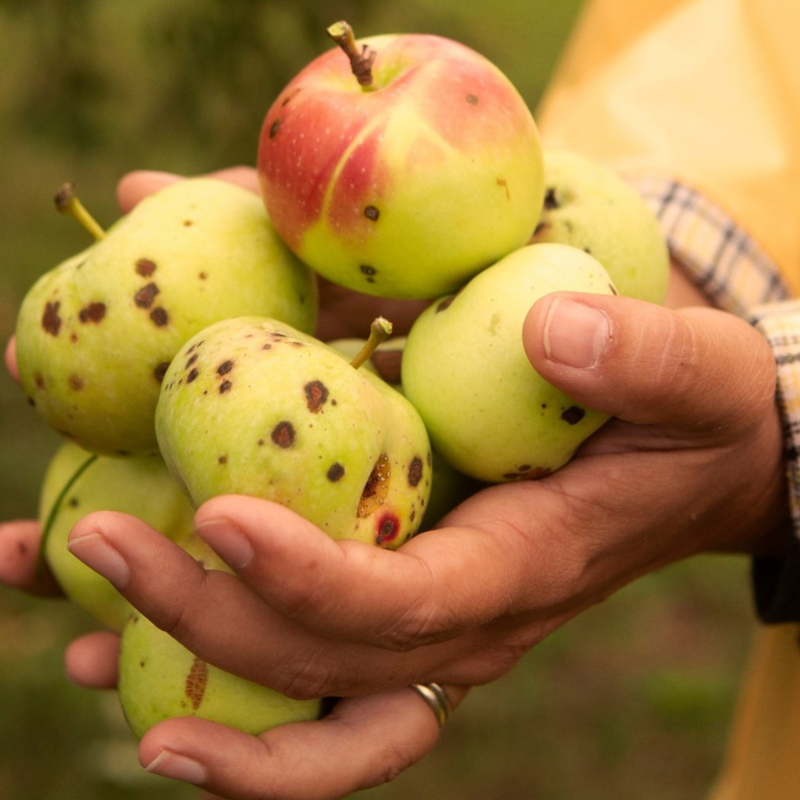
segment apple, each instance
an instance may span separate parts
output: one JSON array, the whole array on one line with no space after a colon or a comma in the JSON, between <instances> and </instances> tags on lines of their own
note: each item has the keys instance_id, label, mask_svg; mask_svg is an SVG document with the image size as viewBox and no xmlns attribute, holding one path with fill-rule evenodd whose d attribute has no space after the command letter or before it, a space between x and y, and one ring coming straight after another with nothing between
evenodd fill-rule
<instances>
[{"instance_id":1,"label":"apple","mask_svg":"<svg viewBox=\"0 0 800 800\"><path fill-rule=\"evenodd\" d=\"M543 167L540 140L532 115L516 88L494 64L463 44L439 36L418 34L388 34L356 41L345 22L328 29L340 46L317 57L293 78L267 111L260 136L257 164L263 198L275 228L291 249L317 272L335 283L367 294L397 298L432 298L456 289L477 272L528 241L535 228L543 203Z\"/></svg>"},{"instance_id":2,"label":"apple","mask_svg":"<svg viewBox=\"0 0 800 800\"><path fill-rule=\"evenodd\" d=\"M549 293L561 290L616 294L613 284L602 264L582 250L562 243L530 244L513 252L472 279L463 289L432 304L417 318L408 334L402 362L402 386L426 425L434 449L459 471L490 484L544 477L566 464L583 441L605 423L608 416L582 406L544 380L532 367L523 349L522 330L525 317L536 300Z\"/></svg>"},{"instance_id":3,"label":"apple","mask_svg":"<svg viewBox=\"0 0 800 800\"><path fill-rule=\"evenodd\" d=\"M309 331L316 325L317 295L315 275L290 252L275 233L259 196L233 184L210 178L193 178L170 185L145 199L104 233L97 224L89 226L98 240L87 249L43 275L26 293L17 319L17 355L21 385L40 414L56 431L90 451L108 455L144 455L158 452L153 418L163 373L184 340L214 321L246 313L269 314ZM66 191L60 198L65 209L74 211L75 198ZM74 215L85 218L81 205Z\"/></svg>"}]
</instances>

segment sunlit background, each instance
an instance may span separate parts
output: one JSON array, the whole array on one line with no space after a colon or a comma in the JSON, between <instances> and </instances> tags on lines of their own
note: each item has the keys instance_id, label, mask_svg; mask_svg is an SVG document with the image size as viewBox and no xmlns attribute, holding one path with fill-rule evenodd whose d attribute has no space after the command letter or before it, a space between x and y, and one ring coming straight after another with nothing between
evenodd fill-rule
<instances>
[{"instance_id":1,"label":"sunlit background","mask_svg":"<svg viewBox=\"0 0 800 800\"><path fill-rule=\"evenodd\" d=\"M0 0L0 340L9 338L20 299L36 277L87 244L86 232L53 210L52 195L65 180L74 181L85 204L105 226L117 216L113 191L118 177L130 169L153 168L192 174L253 161L261 118L284 83L313 56L331 46L323 31L335 19L348 19L358 34L421 31L457 38L488 56L513 80L534 111L581 4L579 0L432 0L321 2L314 0L138 0ZM475 690L449 724L436 751L393 784L364 794L372 800L419 798L434 800L689 800L702 797L718 766L747 649L752 619L745 562L735 559L703 558L650 575L556 633L504 680ZM137 765L136 745L122 720L115 695L77 689L63 677L62 651L69 640L92 625L64 602L37 600L0 588L0 799L5 800L180 800L197 796L193 789L148 775ZM35 516L40 477L58 441L30 409L18 387L4 373L0 379L0 518Z\"/></svg>"}]
</instances>

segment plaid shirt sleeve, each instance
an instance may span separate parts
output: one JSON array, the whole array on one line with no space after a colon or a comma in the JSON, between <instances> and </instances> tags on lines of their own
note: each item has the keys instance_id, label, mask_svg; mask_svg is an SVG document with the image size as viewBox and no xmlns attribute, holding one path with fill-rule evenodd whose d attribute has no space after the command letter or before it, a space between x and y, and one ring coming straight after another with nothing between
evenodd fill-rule
<instances>
[{"instance_id":1,"label":"plaid shirt sleeve","mask_svg":"<svg viewBox=\"0 0 800 800\"><path fill-rule=\"evenodd\" d=\"M746 319L760 330L774 349L777 367L776 399L782 416L793 531L787 556L779 559L753 559L753 585L757 612L764 622L800 621L800 299L792 299L778 267L754 239L719 206L693 187L662 175L626 176L648 203L660 222L672 254L693 282L716 306Z\"/></svg>"}]
</instances>

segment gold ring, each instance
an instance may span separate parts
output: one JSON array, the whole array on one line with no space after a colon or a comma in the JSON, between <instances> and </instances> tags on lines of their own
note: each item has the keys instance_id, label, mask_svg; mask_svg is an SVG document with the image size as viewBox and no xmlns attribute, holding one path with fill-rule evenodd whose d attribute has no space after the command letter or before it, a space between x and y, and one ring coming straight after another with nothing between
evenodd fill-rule
<instances>
[{"instance_id":1,"label":"gold ring","mask_svg":"<svg viewBox=\"0 0 800 800\"><path fill-rule=\"evenodd\" d=\"M428 705L433 712L441 729L446 722L452 710L452 707L445 691L438 683L429 683L425 684L413 684L409 687L417 692Z\"/></svg>"}]
</instances>

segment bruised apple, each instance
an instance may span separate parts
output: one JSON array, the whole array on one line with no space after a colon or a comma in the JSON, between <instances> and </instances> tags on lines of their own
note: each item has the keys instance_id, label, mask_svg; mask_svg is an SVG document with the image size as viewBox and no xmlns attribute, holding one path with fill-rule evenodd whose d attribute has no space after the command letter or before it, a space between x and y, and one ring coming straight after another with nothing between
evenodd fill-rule
<instances>
[{"instance_id":1,"label":"bruised apple","mask_svg":"<svg viewBox=\"0 0 800 800\"><path fill-rule=\"evenodd\" d=\"M433 298L457 289L478 271L529 241L538 221L544 196L542 150L533 117L514 85L493 63L461 43L439 36L418 34L384 35L356 41L347 23L338 23L327 31L342 47L331 49L308 64L281 92L266 115L260 136L258 167L262 194L270 217L280 236L305 263L333 282L367 294L401 298Z\"/></svg>"}]
</instances>

